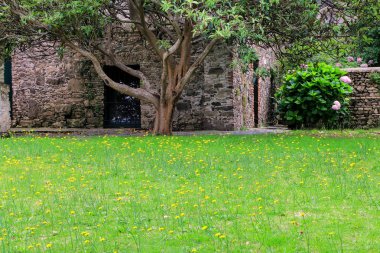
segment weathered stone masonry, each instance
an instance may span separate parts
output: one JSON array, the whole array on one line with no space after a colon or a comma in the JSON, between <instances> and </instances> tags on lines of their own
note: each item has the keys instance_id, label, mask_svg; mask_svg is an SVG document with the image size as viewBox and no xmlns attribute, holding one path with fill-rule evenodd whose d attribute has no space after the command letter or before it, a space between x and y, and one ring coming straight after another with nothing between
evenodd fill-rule
<instances>
[{"instance_id":1,"label":"weathered stone masonry","mask_svg":"<svg viewBox=\"0 0 380 253\"><path fill-rule=\"evenodd\" d=\"M67 53L61 60L52 51L50 55L46 56L50 49L35 48L25 52L15 54L12 60L13 66L13 127L50 127L63 128L68 127L83 128L103 127L104 101L104 86L93 71L90 63L74 53ZM177 130L190 130L205 129L228 130L239 129L243 127L253 127L252 79L246 78L242 73L231 68L233 56L225 45L218 45L205 60L204 64L197 72L191 82L186 88L176 107L174 115L173 128ZM141 71L147 74L149 80L154 86L158 82L161 71L161 64L158 58L142 45L136 44L132 54L124 58L130 60L124 64L133 65L139 65ZM148 129L152 127L154 116L154 109L151 105L141 102L141 127ZM265 98L260 98L265 102L260 102L259 119L264 124L267 112ZM268 79L261 79L261 96L267 95ZM270 54L266 54L261 64L269 65L273 61L267 59ZM44 56L38 57L43 52ZM237 92L238 88L241 92Z\"/></svg>"},{"instance_id":2,"label":"weathered stone masonry","mask_svg":"<svg viewBox=\"0 0 380 253\"><path fill-rule=\"evenodd\" d=\"M102 127L102 108L97 108L102 102L103 90L103 85L98 85L97 81L92 80L84 68L82 62L72 60L77 57L72 54L66 56L61 60L54 54L47 56L36 58L35 56L41 54L36 48L25 53L16 54L13 58L13 71L12 75L13 81L13 117L12 126L18 127ZM87 74L82 76L81 73Z\"/></svg>"},{"instance_id":3,"label":"weathered stone masonry","mask_svg":"<svg viewBox=\"0 0 380 253\"><path fill-rule=\"evenodd\" d=\"M380 126L380 86L372 81L371 80L370 75L373 73L380 73L380 68L352 68L350 69L345 69L352 80L352 85L354 89L354 92L351 99L351 105L350 109L352 117L352 125L355 127L376 127Z\"/></svg>"},{"instance_id":4,"label":"weathered stone masonry","mask_svg":"<svg viewBox=\"0 0 380 253\"><path fill-rule=\"evenodd\" d=\"M257 46L253 46L259 57L259 60L256 65L250 64L245 72L242 71L241 67L236 66L232 72L234 89L233 93L234 113L234 118L235 129L269 126L272 122L270 117L273 112L274 101L271 100L274 94L274 87L270 75L270 70L275 64L275 54L270 50L266 50ZM255 73L255 69L256 67L266 71L269 75L258 77ZM257 95L255 93L254 85L257 85L256 89ZM255 78L259 78L255 84L254 82ZM255 95L257 100L255 105L254 99ZM235 53L234 57L238 57Z\"/></svg>"},{"instance_id":5,"label":"weathered stone masonry","mask_svg":"<svg viewBox=\"0 0 380 253\"><path fill-rule=\"evenodd\" d=\"M0 62L0 132L5 132L9 130L11 124L10 119L10 112L9 93L9 85L5 84L4 77L4 66L3 62Z\"/></svg>"}]
</instances>

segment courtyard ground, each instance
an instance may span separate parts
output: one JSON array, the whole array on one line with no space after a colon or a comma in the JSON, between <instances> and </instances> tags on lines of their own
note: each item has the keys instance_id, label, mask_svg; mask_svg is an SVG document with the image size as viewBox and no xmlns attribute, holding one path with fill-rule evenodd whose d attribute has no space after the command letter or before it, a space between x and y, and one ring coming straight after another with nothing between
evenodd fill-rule
<instances>
[{"instance_id":1,"label":"courtyard ground","mask_svg":"<svg viewBox=\"0 0 380 253\"><path fill-rule=\"evenodd\" d=\"M146 136L130 137L80 137L71 136L55 138L39 136L29 136L0 139L0 248L2 252L377 252L380 247L380 135L375 131L324 132L315 131L260 135L214 135L159 137Z\"/></svg>"}]
</instances>

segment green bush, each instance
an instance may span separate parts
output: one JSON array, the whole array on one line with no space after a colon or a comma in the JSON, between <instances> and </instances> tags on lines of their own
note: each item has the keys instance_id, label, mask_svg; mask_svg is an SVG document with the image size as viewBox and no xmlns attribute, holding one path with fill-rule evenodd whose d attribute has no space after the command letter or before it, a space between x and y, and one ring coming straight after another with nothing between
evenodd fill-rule
<instances>
[{"instance_id":1,"label":"green bush","mask_svg":"<svg viewBox=\"0 0 380 253\"><path fill-rule=\"evenodd\" d=\"M378 86L380 90L380 73L372 73L370 76L370 80L374 83L378 85Z\"/></svg>"},{"instance_id":2,"label":"green bush","mask_svg":"<svg viewBox=\"0 0 380 253\"><path fill-rule=\"evenodd\" d=\"M349 96L353 90L349 84L351 80L345 76L346 72L321 62L315 65L302 66L296 70L289 73L284 77L284 84L280 87L275 95L276 100L278 104L278 113L283 122L291 128L314 127L318 127L333 128L342 127L343 123L347 122L349 114L348 106L349 104ZM340 106L333 107L335 101L339 102Z\"/></svg>"}]
</instances>

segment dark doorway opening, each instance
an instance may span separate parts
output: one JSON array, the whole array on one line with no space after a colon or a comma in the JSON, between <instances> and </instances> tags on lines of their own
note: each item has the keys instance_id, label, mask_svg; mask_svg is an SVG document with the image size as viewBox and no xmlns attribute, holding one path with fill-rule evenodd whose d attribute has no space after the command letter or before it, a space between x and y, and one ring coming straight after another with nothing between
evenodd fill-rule
<instances>
[{"instance_id":1,"label":"dark doorway opening","mask_svg":"<svg viewBox=\"0 0 380 253\"><path fill-rule=\"evenodd\" d=\"M259 123L259 78L256 72L259 66L259 61L255 61L257 62L254 62L254 72L255 72L253 76L253 91L254 95L253 100L254 98L253 104L254 108L254 123L255 127L258 127Z\"/></svg>"},{"instance_id":2,"label":"dark doorway opening","mask_svg":"<svg viewBox=\"0 0 380 253\"><path fill-rule=\"evenodd\" d=\"M104 90L104 128L141 128L141 111L140 100L130 96L122 94L115 90L105 85ZM105 73L115 82L122 83L132 87L136 88L140 87L140 81L139 79L128 74L118 68L114 66L105 66L104 69ZM135 69L139 69L139 65L129 66Z\"/></svg>"},{"instance_id":3,"label":"dark doorway opening","mask_svg":"<svg viewBox=\"0 0 380 253\"><path fill-rule=\"evenodd\" d=\"M12 103L13 98L12 81L12 62L11 58L7 58L4 62L4 83L7 85L9 85L9 93L10 111L10 116L12 119L12 113L13 101Z\"/></svg>"}]
</instances>

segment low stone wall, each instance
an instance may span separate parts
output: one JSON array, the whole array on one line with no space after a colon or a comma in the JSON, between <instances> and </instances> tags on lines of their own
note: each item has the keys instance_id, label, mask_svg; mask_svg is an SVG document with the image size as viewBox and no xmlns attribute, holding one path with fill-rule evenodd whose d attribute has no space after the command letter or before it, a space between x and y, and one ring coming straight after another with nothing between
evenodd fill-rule
<instances>
[{"instance_id":1,"label":"low stone wall","mask_svg":"<svg viewBox=\"0 0 380 253\"><path fill-rule=\"evenodd\" d=\"M375 68L356 68L344 69L348 72L348 76L353 80L352 85L354 89L353 94L351 98L351 107L350 107L352 118L352 126L361 128L366 127L376 127L380 126L380 85L373 82L370 77L372 73L380 73L380 68L379 67Z\"/></svg>"}]
</instances>

